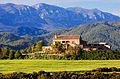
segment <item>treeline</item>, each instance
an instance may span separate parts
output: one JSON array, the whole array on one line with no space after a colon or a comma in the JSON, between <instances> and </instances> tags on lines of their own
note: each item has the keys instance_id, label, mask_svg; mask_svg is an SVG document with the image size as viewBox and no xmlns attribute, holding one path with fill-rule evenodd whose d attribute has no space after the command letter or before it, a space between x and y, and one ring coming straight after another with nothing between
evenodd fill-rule
<instances>
[{"instance_id":1,"label":"treeline","mask_svg":"<svg viewBox=\"0 0 120 79\"><path fill-rule=\"evenodd\" d=\"M66 47L66 46L65 46L59 42L57 42L53 45L51 45L52 49L53 50L44 50L44 54L41 54L37 53L31 56L31 58L40 59L50 59L65 60L107 60L120 59L120 51L118 50L99 50L101 49L93 50L85 51L81 49L81 47L77 45L74 47L67 45L67 48ZM37 48L40 46L35 47Z\"/></svg>"},{"instance_id":2,"label":"treeline","mask_svg":"<svg viewBox=\"0 0 120 79\"><path fill-rule=\"evenodd\" d=\"M85 51L80 48L81 47L76 45L75 47L72 47L68 45L67 48L63 45L60 43L59 42L54 45L51 45L52 49L53 50L44 50L45 51L43 51L43 43L43 41L39 41L39 42L30 47L27 48L23 50L13 50L9 48L5 47L0 47L0 59L50 59L65 60L114 60L118 59L116 60L120 59L120 51L118 50L93 50ZM38 52L41 51L44 53L35 53Z\"/></svg>"},{"instance_id":3,"label":"treeline","mask_svg":"<svg viewBox=\"0 0 120 79\"><path fill-rule=\"evenodd\" d=\"M22 51L17 51L7 48L0 48L0 59L22 59L23 58L22 55Z\"/></svg>"},{"instance_id":4,"label":"treeline","mask_svg":"<svg viewBox=\"0 0 120 79\"><path fill-rule=\"evenodd\" d=\"M0 47L0 59L25 59L30 57L27 55L33 52L40 51L42 50L43 42L44 41L39 41L39 42L30 47L26 48L27 49L15 50L11 49L8 47L2 47L4 46Z\"/></svg>"},{"instance_id":5,"label":"treeline","mask_svg":"<svg viewBox=\"0 0 120 79\"><path fill-rule=\"evenodd\" d=\"M79 45L74 46L76 47L69 46L71 45L65 45L65 46L59 42L57 42L51 46L52 48L53 49L46 52L48 53L52 53L56 54L60 55L58 54L64 55L62 57L60 56L60 59L75 60L107 60L116 59L120 59L120 51L118 50L109 50L111 49L105 50L100 49L102 50L99 49L95 50L84 51ZM67 48L65 47L67 46Z\"/></svg>"},{"instance_id":6,"label":"treeline","mask_svg":"<svg viewBox=\"0 0 120 79\"><path fill-rule=\"evenodd\" d=\"M30 56L29 57L33 59L46 59L44 60L48 59L47 60L51 59L62 60L119 60L120 58L120 51L116 50L98 50L92 51L94 50L87 51L83 51L82 48L79 52L79 53L74 54L76 53L72 54L56 54L49 52L51 53L43 53L45 54L36 53Z\"/></svg>"},{"instance_id":7,"label":"treeline","mask_svg":"<svg viewBox=\"0 0 120 79\"><path fill-rule=\"evenodd\" d=\"M115 59L119 60L120 58L120 51L116 50L98 50L92 51L94 50L86 51L85 51L81 49L79 51L77 50L74 51L73 49L72 51L76 52L75 51L79 53L70 53L66 54L68 53L64 54L66 53L62 54L57 54L51 51L45 53L39 54L41 53L35 53L31 54L30 49L30 48L27 50L17 50L17 51L9 49L10 48L0 48L0 59L46 59L44 60L48 59L47 60L51 59L62 60L117 60ZM32 55L29 55L30 54Z\"/></svg>"},{"instance_id":8,"label":"treeline","mask_svg":"<svg viewBox=\"0 0 120 79\"><path fill-rule=\"evenodd\" d=\"M120 59L120 51L116 50L97 50L83 51L81 48L81 51L77 54L67 54L62 57L61 58L61 59L74 60L111 60Z\"/></svg>"},{"instance_id":9,"label":"treeline","mask_svg":"<svg viewBox=\"0 0 120 79\"><path fill-rule=\"evenodd\" d=\"M90 72L92 71L82 73L78 72L69 72L71 71L67 72L69 71L57 72L50 72L41 71L37 72L29 73L18 72L20 73L15 72L7 74L4 74L0 73L0 79L120 79L120 73L113 72L111 73L97 72Z\"/></svg>"}]
</instances>

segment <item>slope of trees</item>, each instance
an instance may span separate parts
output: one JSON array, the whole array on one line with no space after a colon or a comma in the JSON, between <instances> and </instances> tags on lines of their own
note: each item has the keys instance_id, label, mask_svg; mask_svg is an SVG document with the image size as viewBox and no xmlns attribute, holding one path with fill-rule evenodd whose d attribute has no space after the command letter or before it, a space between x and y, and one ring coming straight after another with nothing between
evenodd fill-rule
<instances>
[{"instance_id":1,"label":"slope of trees","mask_svg":"<svg viewBox=\"0 0 120 79\"><path fill-rule=\"evenodd\" d=\"M85 40L89 42L87 43L93 43L106 42L112 46L112 49L116 50L114 49L120 50L120 22L114 22L116 23L112 22L108 22L104 21L102 22L97 22L85 25L83 25L76 27L72 28L72 30L68 32L64 33L70 35L81 35L84 41Z\"/></svg>"},{"instance_id":2,"label":"slope of trees","mask_svg":"<svg viewBox=\"0 0 120 79\"><path fill-rule=\"evenodd\" d=\"M62 34L63 36L63 34L68 35L82 35L80 36L84 39L82 40L88 41L88 43L94 43L105 42L109 43L112 47L113 50L119 50L120 48L120 22L110 22L105 21L101 22L96 22L84 25L82 25L75 27L67 29L61 30L57 30L53 32L52 32L42 35L35 37L31 36L27 36L27 35L23 37L17 36L13 34L10 33L0 32L0 47L2 46L6 46L11 48L14 49L24 49L30 46L31 46L36 43L40 40L43 40L45 45L49 45L50 41L51 42L54 35L54 34L58 34L58 35Z\"/></svg>"},{"instance_id":3,"label":"slope of trees","mask_svg":"<svg viewBox=\"0 0 120 79\"><path fill-rule=\"evenodd\" d=\"M45 40L43 38L39 37L27 36L27 35L23 37L18 36L14 34L6 32L0 32L0 47L7 47L15 50L19 50L27 48L30 46L34 45L36 43L40 40Z\"/></svg>"},{"instance_id":4,"label":"slope of trees","mask_svg":"<svg viewBox=\"0 0 120 79\"><path fill-rule=\"evenodd\" d=\"M50 42L51 39L52 41L52 39L54 35L54 34L61 35L81 35L82 39L86 41L88 41L88 43L93 43L106 42L110 45L111 45L113 50L120 50L120 22L111 22L103 21L101 22L96 22L88 24L78 26L67 29L54 31L54 32L44 35L43 38L44 36L46 40Z\"/></svg>"}]
</instances>

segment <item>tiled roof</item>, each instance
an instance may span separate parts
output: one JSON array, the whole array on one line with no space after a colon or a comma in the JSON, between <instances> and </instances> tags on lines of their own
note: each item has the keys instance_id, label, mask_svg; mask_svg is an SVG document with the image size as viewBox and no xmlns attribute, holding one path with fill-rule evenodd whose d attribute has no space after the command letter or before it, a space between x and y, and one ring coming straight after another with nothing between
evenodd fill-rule
<instances>
[{"instance_id":1,"label":"tiled roof","mask_svg":"<svg viewBox=\"0 0 120 79\"><path fill-rule=\"evenodd\" d=\"M80 39L80 35L58 35L57 37L56 35L56 39L54 36L54 40L60 39L58 40L63 39Z\"/></svg>"}]
</instances>

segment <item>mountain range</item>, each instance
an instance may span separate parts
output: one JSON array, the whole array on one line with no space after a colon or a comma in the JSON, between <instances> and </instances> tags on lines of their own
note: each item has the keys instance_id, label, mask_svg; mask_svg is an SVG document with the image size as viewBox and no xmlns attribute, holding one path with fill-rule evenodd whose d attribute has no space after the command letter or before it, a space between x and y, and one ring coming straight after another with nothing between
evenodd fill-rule
<instances>
[{"instance_id":1,"label":"mountain range","mask_svg":"<svg viewBox=\"0 0 120 79\"><path fill-rule=\"evenodd\" d=\"M34 44L35 43L40 40L44 40L46 45L47 44L49 43L54 34L64 34L81 35L83 39L84 40L89 42L87 43L91 43L108 42L112 47L112 49L120 49L120 17L107 12L104 12L97 9L87 9L78 7L74 7L64 8L53 5L51 5L43 3L36 4L32 6L24 5L18 5L10 3L6 3L8 4L0 4L0 46L8 46L12 48L17 49L17 48L22 49Z\"/></svg>"},{"instance_id":2,"label":"mountain range","mask_svg":"<svg viewBox=\"0 0 120 79\"><path fill-rule=\"evenodd\" d=\"M8 4L0 4L0 31L3 32L9 32L14 33L21 36L28 35L36 36L38 35L45 34L49 32L61 29L68 28L76 26L83 24L100 21L112 21L110 22L120 21L120 17L114 15L106 12L101 11L97 9L86 9L78 7L76 7L64 8L53 5L51 5L43 3L36 4L32 6L24 5L18 5L10 3L6 3ZM30 29L29 31L27 30ZM24 34L23 32L24 29Z\"/></svg>"}]
</instances>

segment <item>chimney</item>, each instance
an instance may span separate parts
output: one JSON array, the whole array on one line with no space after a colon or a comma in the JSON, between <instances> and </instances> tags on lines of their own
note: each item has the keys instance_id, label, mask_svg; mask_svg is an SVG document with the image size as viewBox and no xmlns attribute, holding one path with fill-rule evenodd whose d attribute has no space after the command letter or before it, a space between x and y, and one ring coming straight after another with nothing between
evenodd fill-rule
<instances>
[{"instance_id":1,"label":"chimney","mask_svg":"<svg viewBox=\"0 0 120 79\"><path fill-rule=\"evenodd\" d=\"M56 33L54 36L55 40L57 37Z\"/></svg>"}]
</instances>

